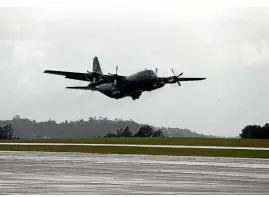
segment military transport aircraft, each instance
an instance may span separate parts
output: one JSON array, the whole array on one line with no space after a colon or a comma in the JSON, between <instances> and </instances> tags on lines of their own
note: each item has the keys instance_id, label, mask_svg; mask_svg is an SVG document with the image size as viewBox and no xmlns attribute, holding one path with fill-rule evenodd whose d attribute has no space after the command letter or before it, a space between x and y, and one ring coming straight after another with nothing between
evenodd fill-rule
<instances>
[{"instance_id":1,"label":"military transport aircraft","mask_svg":"<svg viewBox=\"0 0 269 197\"><path fill-rule=\"evenodd\" d=\"M181 77L183 73L176 75L172 68L171 69L174 75L169 77L158 77L156 68L156 72L146 69L142 71L136 73L129 76L123 76L117 74L118 70L118 65L116 68L116 74L112 74L108 73L109 75L103 74L97 57L94 57L93 62L93 72L87 71L87 73L70 72L49 70L44 71L44 73L59 75L65 76L65 78L70 79L86 81L92 82L88 86L70 87L65 88L72 89L78 89L85 90L98 91L107 96L116 99L127 97L132 97L133 100L139 99L144 91L150 91L155 90L161 88L167 84L171 84L178 83L179 86L181 86L180 81L190 81L203 80L207 78L185 78Z\"/></svg>"}]
</instances>

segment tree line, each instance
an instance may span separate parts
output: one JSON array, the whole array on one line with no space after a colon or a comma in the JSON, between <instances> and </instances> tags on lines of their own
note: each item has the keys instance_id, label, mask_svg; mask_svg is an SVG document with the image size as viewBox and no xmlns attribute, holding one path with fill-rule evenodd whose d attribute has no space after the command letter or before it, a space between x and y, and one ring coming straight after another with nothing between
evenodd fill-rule
<instances>
[{"instance_id":1,"label":"tree line","mask_svg":"<svg viewBox=\"0 0 269 197\"><path fill-rule=\"evenodd\" d=\"M85 120L82 119L74 121L67 121L57 122L50 119L46 121L42 121L38 122L27 118L22 118L17 115L11 120L0 120L0 125L11 124L14 130L14 135L18 136L22 139L31 139L54 138L92 138L103 137L110 133L118 136L117 129L118 131L121 127L123 131L127 126L133 133L133 137L139 131L141 127L145 126L144 124L140 124L132 120L126 120L118 119L110 120L106 118L100 117L98 118L94 117L90 117ZM187 129L164 127L156 128L158 127L151 127L156 131L161 130L163 135L167 137L207 137L207 136L196 133Z\"/></svg>"},{"instance_id":2,"label":"tree line","mask_svg":"<svg viewBox=\"0 0 269 197\"><path fill-rule=\"evenodd\" d=\"M14 130L11 124L8 124L0 126L0 140L7 139L19 139L19 137L14 137Z\"/></svg>"},{"instance_id":3,"label":"tree line","mask_svg":"<svg viewBox=\"0 0 269 197\"><path fill-rule=\"evenodd\" d=\"M148 125L142 125L137 132L133 134L133 133L129 127L129 126L123 129L118 129L116 134L110 133L109 133L104 137L164 137L163 133L162 133L161 129L156 130L152 127Z\"/></svg>"},{"instance_id":4,"label":"tree line","mask_svg":"<svg viewBox=\"0 0 269 197\"><path fill-rule=\"evenodd\" d=\"M102 137L164 137L163 133L162 133L161 129L155 130L154 129L154 128L148 125L144 125L134 134L133 134L129 126L123 129L118 129L116 134L112 133L109 133ZM8 125L0 126L0 140L7 139L19 139L19 137L14 137L14 129L13 129L11 124L6 124Z\"/></svg>"},{"instance_id":5,"label":"tree line","mask_svg":"<svg viewBox=\"0 0 269 197\"><path fill-rule=\"evenodd\" d=\"M267 123L263 126L257 125L248 125L244 128L242 129L242 133L240 135L241 138L246 139L269 139L269 123Z\"/></svg>"},{"instance_id":6,"label":"tree line","mask_svg":"<svg viewBox=\"0 0 269 197\"><path fill-rule=\"evenodd\" d=\"M81 138L104 137L211 137L204 135L198 134L187 129L171 128L156 128L149 125L141 125L131 120L129 121L117 119L113 120L109 120L105 118L99 118L99 119L90 117L87 121L82 120L58 123L52 120L44 122L37 122L34 120L30 120L26 118L23 119L16 115L13 120L7 121L0 121L0 139L17 139L21 138L24 139L47 138ZM248 125L242 129L242 133L238 135L243 139L269 139L269 123L267 123L263 126L257 125Z\"/></svg>"}]
</instances>

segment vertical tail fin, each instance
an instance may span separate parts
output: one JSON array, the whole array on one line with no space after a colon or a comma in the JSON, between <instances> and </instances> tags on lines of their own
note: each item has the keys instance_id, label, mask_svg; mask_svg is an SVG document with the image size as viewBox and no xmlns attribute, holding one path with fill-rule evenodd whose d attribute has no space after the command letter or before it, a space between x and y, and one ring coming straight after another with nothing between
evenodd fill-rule
<instances>
[{"instance_id":1,"label":"vertical tail fin","mask_svg":"<svg viewBox=\"0 0 269 197\"><path fill-rule=\"evenodd\" d=\"M102 70L97 57L94 57L93 62L93 72L95 72L101 74L102 74Z\"/></svg>"}]
</instances>

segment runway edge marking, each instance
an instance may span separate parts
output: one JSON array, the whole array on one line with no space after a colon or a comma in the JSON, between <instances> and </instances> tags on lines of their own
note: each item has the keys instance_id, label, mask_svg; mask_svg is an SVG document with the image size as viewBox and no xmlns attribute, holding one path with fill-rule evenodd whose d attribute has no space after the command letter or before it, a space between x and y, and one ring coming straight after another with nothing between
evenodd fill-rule
<instances>
[{"instance_id":1,"label":"runway edge marking","mask_svg":"<svg viewBox=\"0 0 269 197\"><path fill-rule=\"evenodd\" d=\"M236 147L216 146L192 146L172 145L151 145L131 144L96 144L76 143L16 143L12 142L10 143L0 143L0 145L9 145L28 146L43 146L41 145L50 146L88 146L95 147L93 146L106 147L137 147L156 148L177 148L181 149L185 148L196 149L226 149L245 150L265 150L269 151L269 148L255 147Z\"/></svg>"}]
</instances>

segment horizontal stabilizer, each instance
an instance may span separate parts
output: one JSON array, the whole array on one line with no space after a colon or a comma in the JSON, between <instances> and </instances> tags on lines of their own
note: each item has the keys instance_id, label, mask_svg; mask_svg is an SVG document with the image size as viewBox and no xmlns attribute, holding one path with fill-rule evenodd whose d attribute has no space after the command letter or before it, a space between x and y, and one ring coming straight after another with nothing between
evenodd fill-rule
<instances>
[{"instance_id":1,"label":"horizontal stabilizer","mask_svg":"<svg viewBox=\"0 0 269 197\"><path fill-rule=\"evenodd\" d=\"M92 87L84 86L76 86L72 87L66 87L66 89L76 89L85 90L89 90L96 91L96 89Z\"/></svg>"}]
</instances>

